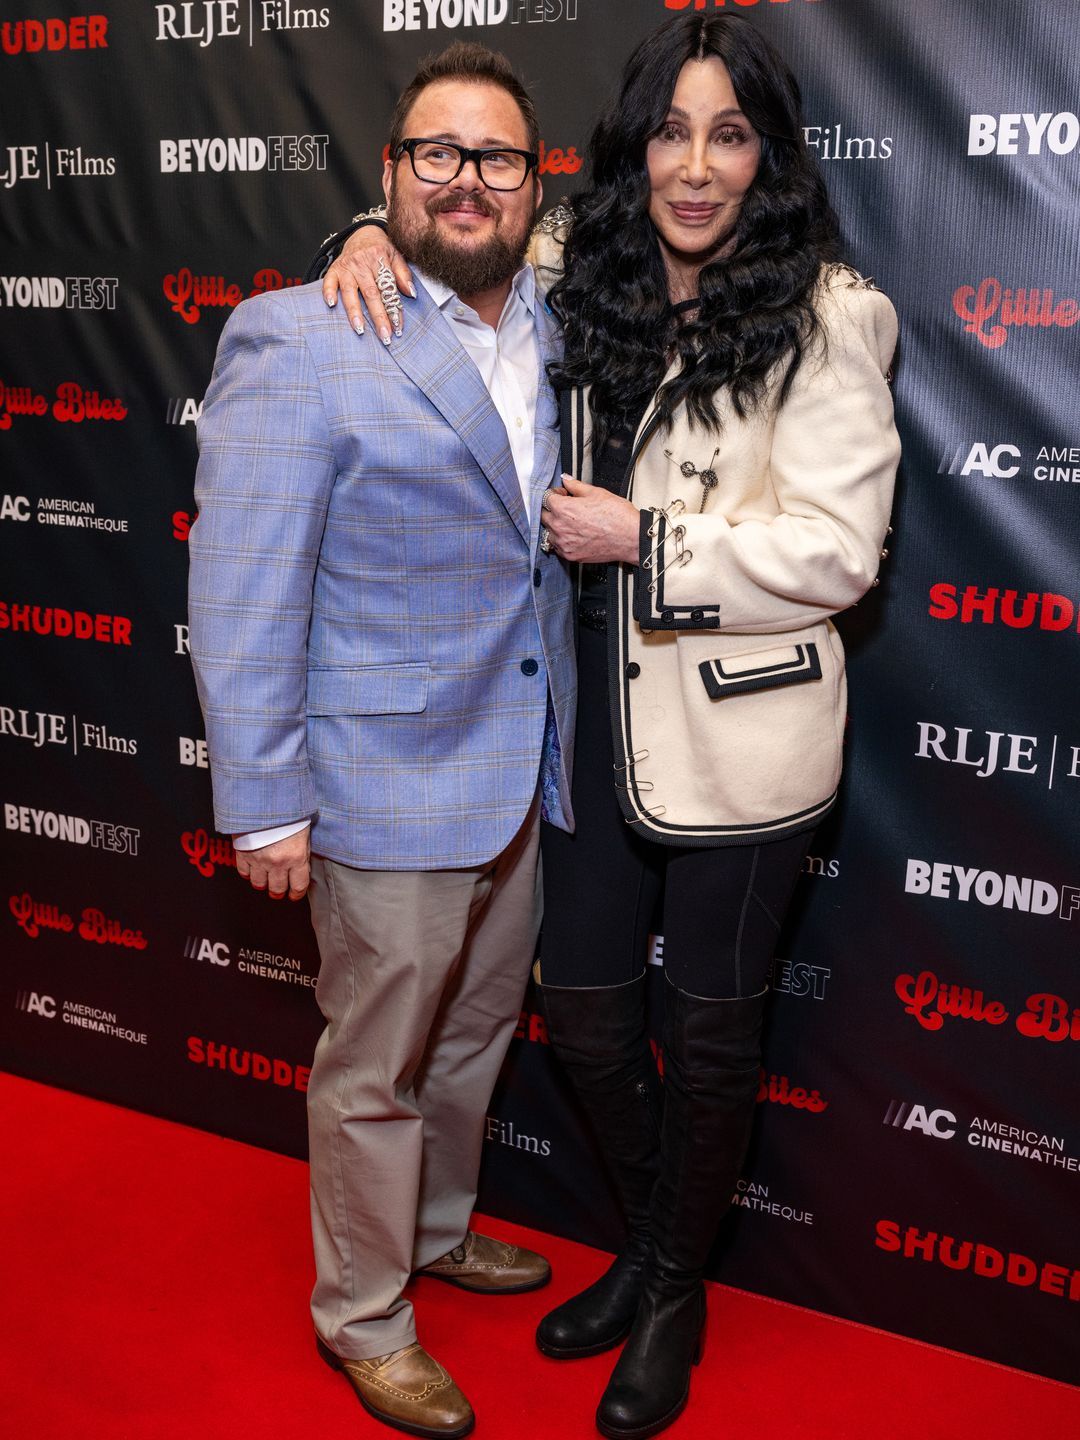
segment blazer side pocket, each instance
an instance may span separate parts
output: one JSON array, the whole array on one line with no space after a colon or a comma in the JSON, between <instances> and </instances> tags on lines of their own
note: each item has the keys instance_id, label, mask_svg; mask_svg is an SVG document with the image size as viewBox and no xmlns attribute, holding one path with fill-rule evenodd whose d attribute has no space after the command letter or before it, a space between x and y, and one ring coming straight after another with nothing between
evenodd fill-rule
<instances>
[{"instance_id":1,"label":"blazer side pocket","mask_svg":"<svg viewBox=\"0 0 1080 1440\"><path fill-rule=\"evenodd\" d=\"M816 644L809 642L700 662L698 667L708 695L715 701L733 695L774 688L821 679L822 671Z\"/></svg>"},{"instance_id":2,"label":"blazer side pocket","mask_svg":"<svg viewBox=\"0 0 1080 1440\"><path fill-rule=\"evenodd\" d=\"M430 677L430 665L401 663L310 670L308 674L306 711L309 716L350 715L379 715L418 713L426 710Z\"/></svg>"}]
</instances>

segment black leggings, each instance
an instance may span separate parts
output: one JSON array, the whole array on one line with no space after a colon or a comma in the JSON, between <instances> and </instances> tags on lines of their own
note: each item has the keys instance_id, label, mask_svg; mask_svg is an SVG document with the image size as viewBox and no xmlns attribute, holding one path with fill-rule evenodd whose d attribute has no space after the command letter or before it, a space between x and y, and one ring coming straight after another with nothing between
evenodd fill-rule
<instances>
[{"instance_id":1,"label":"black leggings","mask_svg":"<svg viewBox=\"0 0 1080 1440\"><path fill-rule=\"evenodd\" d=\"M577 830L573 837L545 823L541 827L544 891L541 982L564 987L614 986L636 978L645 968L648 937L658 902L663 904L663 962L668 975L677 988L704 998L723 999L757 994L765 985L781 925L810 841L811 833L764 843L700 849L669 847L643 838L624 820L616 797L607 691L606 636L583 628L580 636L578 720L573 792Z\"/></svg>"}]
</instances>

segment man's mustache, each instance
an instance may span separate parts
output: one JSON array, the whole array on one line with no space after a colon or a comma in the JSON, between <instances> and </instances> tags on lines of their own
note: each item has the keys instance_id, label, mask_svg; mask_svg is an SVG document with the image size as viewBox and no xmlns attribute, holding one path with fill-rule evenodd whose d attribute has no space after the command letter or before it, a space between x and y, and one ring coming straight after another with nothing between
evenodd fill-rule
<instances>
[{"instance_id":1,"label":"man's mustache","mask_svg":"<svg viewBox=\"0 0 1080 1440\"><path fill-rule=\"evenodd\" d=\"M448 194L434 198L425 205L426 212L431 216L450 210L460 210L471 211L492 218L497 218L498 213L493 205L482 194L460 195Z\"/></svg>"}]
</instances>

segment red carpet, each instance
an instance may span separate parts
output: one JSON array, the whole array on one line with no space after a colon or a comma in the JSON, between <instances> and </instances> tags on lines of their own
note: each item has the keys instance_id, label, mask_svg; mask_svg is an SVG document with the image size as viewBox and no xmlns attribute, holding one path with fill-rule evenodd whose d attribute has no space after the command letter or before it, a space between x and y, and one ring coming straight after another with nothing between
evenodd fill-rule
<instances>
[{"instance_id":1,"label":"red carpet","mask_svg":"<svg viewBox=\"0 0 1080 1440\"><path fill-rule=\"evenodd\" d=\"M0 1074L0 1114L10 1163L0 1197L4 1260L0 1296L4 1340L0 1352L0 1434L7 1440L291 1440L316 1435L382 1440L394 1433L366 1417L345 1383L316 1358L306 1311L310 1280L306 1166L247 1146ZM713 1285L708 1350L696 1376L690 1409L670 1432L674 1440L968 1440L1014 1440L1021 1434L1068 1436L1080 1433L1080 1390ZM556 1266L552 1286L530 1295L485 1300L430 1280L413 1285L424 1343L445 1363L477 1408L479 1440L595 1440L592 1415L613 1357L569 1363L546 1360L532 1347L532 1330L541 1313L604 1269L603 1255L492 1220L481 1228L543 1248Z\"/></svg>"}]
</instances>

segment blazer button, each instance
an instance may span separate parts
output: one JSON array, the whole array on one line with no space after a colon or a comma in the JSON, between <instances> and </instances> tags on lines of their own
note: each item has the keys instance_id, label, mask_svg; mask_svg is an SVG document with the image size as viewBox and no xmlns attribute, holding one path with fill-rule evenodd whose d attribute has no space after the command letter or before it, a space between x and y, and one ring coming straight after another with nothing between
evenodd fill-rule
<instances>
[{"instance_id":1,"label":"blazer button","mask_svg":"<svg viewBox=\"0 0 1080 1440\"><path fill-rule=\"evenodd\" d=\"M522 673L527 676L532 676L537 674L539 667L536 659L529 657L522 661L520 667Z\"/></svg>"},{"instance_id":2,"label":"blazer button","mask_svg":"<svg viewBox=\"0 0 1080 1440\"><path fill-rule=\"evenodd\" d=\"M674 610L666 609L661 612L661 620L665 623L671 623L674 619Z\"/></svg>"},{"instance_id":3,"label":"blazer button","mask_svg":"<svg viewBox=\"0 0 1080 1440\"><path fill-rule=\"evenodd\" d=\"M625 667L624 672L626 679L636 679L641 674L640 665L636 662L630 662Z\"/></svg>"},{"instance_id":4,"label":"blazer button","mask_svg":"<svg viewBox=\"0 0 1080 1440\"><path fill-rule=\"evenodd\" d=\"M540 587L542 582L542 574L540 568L538 567L534 569L533 576L533 583L534 587Z\"/></svg>"},{"instance_id":5,"label":"blazer button","mask_svg":"<svg viewBox=\"0 0 1080 1440\"><path fill-rule=\"evenodd\" d=\"M703 610L695 607L690 614L690 619L695 622L699 622L703 620L704 616Z\"/></svg>"}]
</instances>

